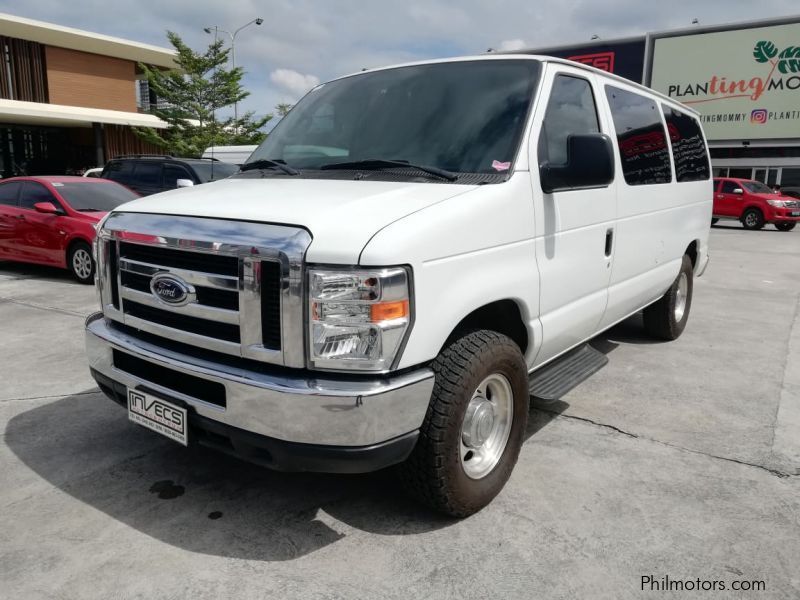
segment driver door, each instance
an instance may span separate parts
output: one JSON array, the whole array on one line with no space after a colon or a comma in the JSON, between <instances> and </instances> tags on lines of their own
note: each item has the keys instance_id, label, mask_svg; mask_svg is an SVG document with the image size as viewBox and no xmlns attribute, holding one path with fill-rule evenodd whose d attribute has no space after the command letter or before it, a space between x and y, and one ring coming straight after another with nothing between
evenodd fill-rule
<instances>
[{"instance_id":1,"label":"driver door","mask_svg":"<svg viewBox=\"0 0 800 600\"><path fill-rule=\"evenodd\" d=\"M19 218L14 242L17 256L27 261L62 266L65 260L63 245L65 234L59 226L59 222L66 217L60 215L39 213L33 208L36 203L49 202L63 212L63 206L46 187L40 183L32 181L26 181L23 185L19 200Z\"/></svg>"},{"instance_id":2,"label":"driver door","mask_svg":"<svg viewBox=\"0 0 800 600\"><path fill-rule=\"evenodd\" d=\"M741 214L744 196L743 194L734 194L734 189L741 189L741 185L737 182L728 179L724 179L717 194L718 202L718 213L722 216L734 217L739 218Z\"/></svg>"}]
</instances>

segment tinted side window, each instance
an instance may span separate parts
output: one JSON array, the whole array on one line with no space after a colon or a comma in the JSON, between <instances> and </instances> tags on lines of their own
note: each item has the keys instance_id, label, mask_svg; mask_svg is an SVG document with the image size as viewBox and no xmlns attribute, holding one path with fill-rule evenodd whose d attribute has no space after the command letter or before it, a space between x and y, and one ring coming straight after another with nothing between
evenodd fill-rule
<instances>
[{"instance_id":1,"label":"tinted side window","mask_svg":"<svg viewBox=\"0 0 800 600\"><path fill-rule=\"evenodd\" d=\"M726 193L732 194L734 190L741 187L738 183L729 180L725 180L722 185L721 192Z\"/></svg>"},{"instance_id":2,"label":"tinted side window","mask_svg":"<svg viewBox=\"0 0 800 600\"><path fill-rule=\"evenodd\" d=\"M539 140L539 152L540 162L547 161L554 165L567 163L567 140L570 135L576 134L599 133L599 126L593 93L589 82L585 79L559 74L554 80Z\"/></svg>"},{"instance_id":3,"label":"tinted side window","mask_svg":"<svg viewBox=\"0 0 800 600\"><path fill-rule=\"evenodd\" d=\"M194 179L190 173L183 167L179 165L169 164L165 164L163 167L163 186L168 189L177 188L177 179L188 179L194 181Z\"/></svg>"},{"instance_id":4,"label":"tinted side window","mask_svg":"<svg viewBox=\"0 0 800 600\"><path fill-rule=\"evenodd\" d=\"M9 182L0 184L0 205L4 205L17 206L18 202L17 203L19 192L22 186L21 182Z\"/></svg>"},{"instance_id":5,"label":"tinted side window","mask_svg":"<svg viewBox=\"0 0 800 600\"><path fill-rule=\"evenodd\" d=\"M662 105L672 146L672 154L676 172L676 178L678 182L707 180L710 176L710 169L706 147L699 124L696 119L675 109Z\"/></svg>"},{"instance_id":6,"label":"tinted side window","mask_svg":"<svg viewBox=\"0 0 800 600\"><path fill-rule=\"evenodd\" d=\"M606 93L611 111L618 142L625 181L630 185L669 183L672 179L668 147L660 112L655 102L645 96L610 86L605 86Z\"/></svg>"},{"instance_id":7,"label":"tinted side window","mask_svg":"<svg viewBox=\"0 0 800 600\"><path fill-rule=\"evenodd\" d=\"M60 206L51 192L45 186L35 182L25 182L20 199L20 208L34 210L34 204L42 202L52 202L58 209Z\"/></svg>"},{"instance_id":8,"label":"tinted side window","mask_svg":"<svg viewBox=\"0 0 800 600\"><path fill-rule=\"evenodd\" d=\"M133 163L129 161L115 161L107 163L102 175L105 178L115 181L125 183L130 181L133 170Z\"/></svg>"},{"instance_id":9,"label":"tinted side window","mask_svg":"<svg viewBox=\"0 0 800 600\"><path fill-rule=\"evenodd\" d=\"M161 186L161 173L162 167L161 163L153 162L141 162L136 164L132 180L136 184L140 185L157 186Z\"/></svg>"}]
</instances>

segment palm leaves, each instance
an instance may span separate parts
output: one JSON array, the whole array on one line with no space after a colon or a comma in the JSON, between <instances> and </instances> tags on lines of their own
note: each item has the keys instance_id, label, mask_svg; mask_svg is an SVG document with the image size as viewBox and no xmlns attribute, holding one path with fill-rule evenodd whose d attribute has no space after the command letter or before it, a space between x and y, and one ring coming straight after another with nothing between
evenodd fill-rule
<instances>
[{"instance_id":1,"label":"palm leaves","mask_svg":"<svg viewBox=\"0 0 800 600\"><path fill-rule=\"evenodd\" d=\"M758 41L754 48L753 55L756 61L760 63L766 63L778 54L778 50L774 43L770 41Z\"/></svg>"}]
</instances>

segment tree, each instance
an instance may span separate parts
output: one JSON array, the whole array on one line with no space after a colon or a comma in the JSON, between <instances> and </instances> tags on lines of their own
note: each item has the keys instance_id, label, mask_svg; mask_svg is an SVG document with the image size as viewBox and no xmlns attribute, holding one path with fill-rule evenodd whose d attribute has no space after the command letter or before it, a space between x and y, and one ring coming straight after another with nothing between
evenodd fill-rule
<instances>
[{"instance_id":1,"label":"tree","mask_svg":"<svg viewBox=\"0 0 800 600\"><path fill-rule=\"evenodd\" d=\"M285 103L280 103L275 106L275 110L281 118L286 116L291 109L293 108L293 104Z\"/></svg>"},{"instance_id":2,"label":"tree","mask_svg":"<svg viewBox=\"0 0 800 600\"><path fill-rule=\"evenodd\" d=\"M223 40L216 40L201 54L188 47L176 33L167 31L167 37L176 51L177 70L163 71L140 63L139 67L143 72L151 89L159 99L159 105L150 112L168 124L167 129L135 128L135 132L145 141L163 148L170 154L186 157L199 157L207 147L214 145L233 145L256 144L265 139L263 128L272 117L271 113L258 119L251 110L237 119L230 117L219 119L216 112L246 98L250 94L240 85L244 71L239 67L231 69L227 68L229 49L225 49Z\"/></svg>"}]
</instances>

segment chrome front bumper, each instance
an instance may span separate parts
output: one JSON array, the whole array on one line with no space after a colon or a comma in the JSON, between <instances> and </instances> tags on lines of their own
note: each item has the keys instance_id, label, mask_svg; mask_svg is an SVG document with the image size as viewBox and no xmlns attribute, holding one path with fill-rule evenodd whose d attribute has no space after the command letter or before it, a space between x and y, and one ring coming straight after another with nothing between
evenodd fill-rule
<instances>
[{"instance_id":1,"label":"chrome front bumper","mask_svg":"<svg viewBox=\"0 0 800 600\"><path fill-rule=\"evenodd\" d=\"M313 378L307 370L296 376L291 369L276 368L270 373L225 365L166 349L133 336L106 322L101 313L95 313L86 320L86 346L90 368L127 388L143 387L187 403L200 416L234 428L282 441L307 444L354 447L376 445L419 429L426 413L433 386L433 373L428 367L390 377L359 377ZM222 384L226 392L225 408L186 395L116 368L113 363L114 349L181 374L190 375Z\"/></svg>"}]
</instances>

